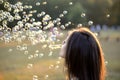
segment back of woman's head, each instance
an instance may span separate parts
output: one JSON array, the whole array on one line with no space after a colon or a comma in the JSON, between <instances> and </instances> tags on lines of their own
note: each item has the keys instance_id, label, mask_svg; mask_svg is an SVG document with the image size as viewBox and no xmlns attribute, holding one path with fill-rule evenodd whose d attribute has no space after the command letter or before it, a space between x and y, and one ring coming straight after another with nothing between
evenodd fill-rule
<instances>
[{"instance_id":1,"label":"back of woman's head","mask_svg":"<svg viewBox=\"0 0 120 80\"><path fill-rule=\"evenodd\" d=\"M75 30L70 34L67 45L65 57L65 63L67 68L68 76L69 80L72 78L76 80L104 80L104 76L105 68L103 55L101 47L99 43L99 42L96 37L89 29L85 28L81 28L76 30Z\"/></svg>"}]
</instances>

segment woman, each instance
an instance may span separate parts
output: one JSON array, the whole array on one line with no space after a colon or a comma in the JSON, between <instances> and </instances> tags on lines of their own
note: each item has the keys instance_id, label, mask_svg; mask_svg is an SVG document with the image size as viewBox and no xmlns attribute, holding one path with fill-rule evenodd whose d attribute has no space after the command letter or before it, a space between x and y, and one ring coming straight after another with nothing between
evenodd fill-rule
<instances>
[{"instance_id":1,"label":"woman","mask_svg":"<svg viewBox=\"0 0 120 80\"><path fill-rule=\"evenodd\" d=\"M60 56L64 58L65 60L65 65L67 69L67 73L68 79L66 80L104 80L105 74L105 66L103 54L102 49L98 40L96 37L89 29L85 28L82 28L78 29L71 31L66 39L63 43L63 45L60 52Z\"/></svg>"}]
</instances>

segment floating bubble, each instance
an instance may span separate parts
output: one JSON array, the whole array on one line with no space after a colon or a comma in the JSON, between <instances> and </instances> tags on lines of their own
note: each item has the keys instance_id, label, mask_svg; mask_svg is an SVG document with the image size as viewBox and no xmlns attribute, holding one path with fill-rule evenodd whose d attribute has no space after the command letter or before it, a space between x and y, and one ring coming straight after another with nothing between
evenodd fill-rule
<instances>
[{"instance_id":1,"label":"floating bubble","mask_svg":"<svg viewBox=\"0 0 120 80\"><path fill-rule=\"evenodd\" d=\"M39 55L40 58L44 56L43 52L42 54L41 52Z\"/></svg>"},{"instance_id":2,"label":"floating bubble","mask_svg":"<svg viewBox=\"0 0 120 80\"><path fill-rule=\"evenodd\" d=\"M60 64L60 61L56 61L56 64Z\"/></svg>"},{"instance_id":3,"label":"floating bubble","mask_svg":"<svg viewBox=\"0 0 120 80\"><path fill-rule=\"evenodd\" d=\"M53 69L54 65L50 65L49 68L49 69Z\"/></svg>"},{"instance_id":4,"label":"floating bubble","mask_svg":"<svg viewBox=\"0 0 120 80\"><path fill-rule=\"evenodd\" d=\"M46 5L48 3L45 1L41 4Z\"/></svg>"},{"instance_id":5,"label":"floating bubble","mask_svg":"<svg viewBox=\"0 0 120 80\"><path fill-rule=\"evenodd\" d=\"M59 17L64 17L64 15L62 14L60 14Z\"/></svg>"},{"instance_id":6,"label":"floating bubble","mask_svg":"<svg viewBox=\"0 0 120 80\"><path fill-rule=\"evenodd\" d=\"M58 69L59 67L59 65L57 65L56 64L55 69Z\"/></svg>"},{"instance_id":7,"label":"floating bubble","mask_svg":"<svg viewBox=\"0 0 120 80\"><path fill-rule=\"evenodd\" d=\"M65 29L65 26L63 25L60 26L61 29Z\"/></svg>"},{"instance_id":8,"label":"floating bubble","mask_svg":"<svg viewBox=\"0 0 120 80\"><path fill-rule=\"evenodd\" d=\"M34 53L34 58L38 57L40 55L36 53L35 55Z\"/></svg>"},{"instance_id":9,"label":"floating bubble","mask_svg":"<svg viewBox=\"0 0 120 80\"><path fill-rule=\"evenodd\" d=\"M27 55L28 53L28 51L24 51L24 54Z\"/></svg>"},{"instance_id":10,"label":"floating bubble","mask_svg":"<svg viewBox=\"0 0 120 80\"><path fill-rule=\"evenodd\" d=\"M37 1L36 6L40 6L40 2L38 2Z\"/></svg>"},{"instance_id":11,"label":"floating bubble","mask_svg":"<svg viewBox=\"0 0 120 80\"><path fill-rule=\"evenodd\" d=\"M45 75L45 79L48 79L49 75Z\"/></svg>"},{"instance_id":12,"label":"floating bubble","mask_svg":"<svg viewBox=\"0 0 120 80\"><path fill-rule=\"evenodd\" d=\"M88 21L88 25L93 25L93 21Z\"/></svg>"},{"instance_id":13,"label":"floating bubble","mask_svg":"<svg viewBox=\"0 0 120 80\"><path fill-rule=\"evenodd\" d=\"M8 52L12 52L13 50L14 49L9 49Z\"/></svg>"},{"instance_id":14,"label":"floating bubble","mask_svg":"<svg viewBox=\"0 0 120 80\"><path fill-rule=\"evenodd\" d=\"M29 55L28 58L28 59L32 59L33 57L33 55Z\"/></svg>"},{"instance_id":15,"label":"floating bubble","mask_svg":"<svg viewBox=\"0 0 120 80\"><path fill-rule=\"evenodd\" d=\"M39 53L39 50L36 50L35 53Z\"/></svg>"},{"instance_id":16,"label":"floating bubble","mask_svg":"<svg viewBox=\"0 0 120 80\"><path fill-rule=\"evenodd\" d=\"M70 24L66 23L65 26L68 27L69 25Z\"/></svg>"},{"instance_id":17,"label":"floating bubble","mask_svg":"<svg viewBox=\"0 0 120 80\"><path fill-rule=\"evenodd\" d=\"M108 63L108 61L105 61L106 66Z\"/></svg>"},{"instance_id":18,"label":"floating bubble","mask_svg":"<svg viewBox=\"0 0 120 80\"><path fill-rule=\"evenodd\" d=\"M33 66L33 64L29 63L27 66L28 69L31 69Z\"/></svg>"},{"instance_id":19,"label":"floating bubble","mask_svg":"<svg viewBox=\"0 0 120 80\"><path fill-rule=\"evenodd\" d=\"M38 80L38 76L37 75L33 75L33 80Z\"/></svg>"},{"instance_id":20,"label":"floating bubble","mask_svg":"<svg viewBox=\"0 0 120 80\"><path fill-rule=\"evenodd\" d=\"M5 2L4 4L4 8L9 8L10 6L9 2Z\"/></svg>"},{"instance_id":21,"label":"floating bubble","mask_svg":"<svg viewBox=\"0 0 120 80\"><path fill-rule=\"evenodd\" d=\"M78 24L77 27L82 27L82 24Z\"/></svg>"},{"instance_id":22,"label":"floating bubble","mask_svg":"<svg viewBox=\"0 0 120 80\"><path fill-rule=\"evenodd\" d=\"M18 50L22 49L21 48L20 44L19 46L18 44L16 48L18 49L16 50Z\"/></svg>"},{"instance_id":23,"label":"floating bubble","mask_svg":"<svg viewBox=\"0 0 120 80\"><path fill-rule=\"evenodd\" d=\"M69 2L69 5L73 5L73 2Z\"/></svg>"},{"instance_id":24,"label":"floating bubble","mask_svg":"<svg viewBox=\"0 0 120 80\"><path fill-rule=\"evenodd\" d=\"M109 18L110 16L110 14L107 14L106 17Z\"/></svg>"},{"instance_id":25,"label":"floating bubble","mask_svg":"<svg viewBox=\"0 0 120 80\"><path fill-rule=\"evenodd\" d=\"M59 8L57 7L59 6L55 6L55 9Z\"/></svg>"},{"instance_id":26,"label":"floating bubble","mask_svg":"<svg viewBox=\"0 0 120 80\"><path fill-rule=\"evenodd\" d=\"M82 12L81 17L85 17L86 15L87 14L83 13Z\"/></svg>"},{"instance_id":27,"label":"floating bubble","mask_svg":"<svg viewBox=\"0 0 120 80\"><path fill-rule=\"evenodd\" d=\"M49 54L48 55L48 56L52 56L53 52L51 50Z\"/></svg>"},{"instance_id":28,"label":"floating bubble","mask_svg":"<svg viewBox=\"0 0 120 80\"><path fill-rule=\"evenodd\" d=\"M63 59L61 58L63 57L58 57L59 60Z\"/></svg>"},{"instance_id":29,"label":"floating bubble","mask_svg":"<svg viewBox=\"0 0 120 80\"><path fill-rule=\"evenodd\" d=\"M65 10L64 12L63 10L63 14L67 14L69 12Z\"/></svg>"},{"instance_id":30,"label":"floating bubble","mask_svg":"<svg viewBox=\"0 0 120 80\"><path fill-rule=\"evenodd\" d=\"M2 0L0 0L0 4L3 4L4 1Z\"/></svg>"},{"instance_id":31,"label":"floating bubble","mask_svg":"<svg viewBox=\"0 0 120 80\"><path fill-rule=\"evenodd\" d=\"M41 13L42 17L43 16L46 14L43 10Z\"/></svg>"},{"instance_id":32,"label":"floating bubble","mask_svg":"<svg viewBox=\"0 0 120 80\"><path fill-rule=\"evenodd\" d=\"M47 44L44 44L42 47L43 49L46 48L47 48Z\"/></svg>"}]
</instances>

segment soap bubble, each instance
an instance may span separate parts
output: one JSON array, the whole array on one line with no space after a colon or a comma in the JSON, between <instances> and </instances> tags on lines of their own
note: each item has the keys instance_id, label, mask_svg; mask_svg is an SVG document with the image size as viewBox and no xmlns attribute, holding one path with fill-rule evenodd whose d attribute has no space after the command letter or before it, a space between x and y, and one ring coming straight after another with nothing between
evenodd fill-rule
<instances>
[{"instance_id":1,"label":"soap bubble","mask_svg":"<svg viewBox=\"0 0 120 80\"><path fill-rule=\"evenodd\" d=\"M41 4L46 5L48 3L45 1Z\"/></svg>"},{"instance_id":2,"label":"soap bubble","mask_svg":"<svg viewBox=\"0 0 120 80\"><path fill-rule=\"evenodd\" d=\"M49 69L53 69L54 65L50 65L49 68Z\"/></svg>"},{"instance_id":3,"label":"soap bubble","mask_svg":"<svg viewBox=\"0 0 120 80\"><path fill-rule=\"evenodd\" d=\"M60 14L59 17L64 17L64 15L62 14Z\"/></svg>"},{"instance_id":4,"label":"soap bubble","mask_svg":"<svg viewBox=\"0 0 120 80\"><path fill-rule=\"evenodd\" d=\"M43 52L42 54L41 52L39 55L40 58L44 56Z\"/></svg>"},{"instance_id":5,"label":"soap bubble","mask_svg":"<svg viewBox=\"0 0 120 80\"><path fill-rule=\"evenodd\" d=\"M63 25L60 26L61 29L65 29L65 26Z\"/></svg>"},{"instance_id":6,"label":"soap bubble","mask_svg":"<svg viewBox=\"0 0 120 80\"><path fill-rule=\"evenodd\" d=\"M33 66L33 64L29 63L27 66L28 69L31 69Z\"/></svg>"},{"instance_id":7,"label":"soap bubble","mask_svg":"<svg viewBox=\"0 0 120 80\"><path fill-rule=\"evenodd\" d=\"M93 21L88 21L88 25L93 25Z\"/></svg>"},{"instance_id":8,"label":"soap bubble","mask_svg":"<svg viewBox=\"0 0 120 80\"><path fill-rule=\"evenodd\" d=\"M38 76L37 75L33 75L33 80L38 80Z\"/></svg>"},{"instance_id":9,"label":"soap bubble","mask_svg":"<svg viewBox=\"0 0 120 80\"><path fill-rule=\"evenodd\" d=\"M38 57L40 55L36 53L35 55L34 53L34 58Z\"/></svg>"},{"instance_id":10,"label":"soap bubble","mask_svg":"<svg viewBox=\"0 0 120 80\"><path fill-rule=\"evenodd\" d=\"M13 50L14 49L9 49L8 52L12 52Z\"/></svg>"},{"instance_id":11,"label":"soap bubble","mask_svg":"<svg viewBox=\"0 0 120 80\"><path fill-rule=\"evenodd\" d=\"M69 2L69 5L73 5L73 2Z\"/></svg>"},{"instance_id":12,"label":"soap bubble","mask_svg":"<svg viewBox=\"0 0 120 80\"><path fill-rule=\"evenodd\" d=\"M28 58L28 59L32 59L33 57L33 55L29 55Z\"/></svg>"},{"instance_id":13,"label":"soap bubble","mask_svg":"<svg viewBox=\"0 0 120 80\"><path fill-rule=\"evenodd\" d=\"M86 15L87 14L83 13L82 12L81 17L85 17Z\"/></svg>"},{"instance_id":14,"label":"soap bubble","mask_svg":"<svg viewBox=\"0 0 120 80\"><path fill-rule=\"evenodd\" d=\"M2 0L0 0L0 4L3 4L4 1Z\"/></svg>"},{"instance_id":15,"label":"soap bubble","mask_svg":"<svg viewBox=\"0 0 120 80\"><path fill-rule=\"evenodd\" d=\"M38 2L37 1L36 6L40 6L40 2Z\"/></svg>"},{"instance_id":16,"label":"soap bubble","mask_svg":"<svg viewBox=\"0 0 120 80\"><path fill-rule=\"evenodd\" d=\"M47 79L49 76L50 75L45 75L45 79Z\"/></svg>"},{"instance_id":17,"label":"soap bubble","mask_svg":"<svg viewBox=\"0 0 120 80\"><path fill-rule=\"evenodd\" d=\"M67 14L69 12L67 11L63 11L63 14Z\"/></svg>"},{"instance_id":18,"label":"soap bubble","mask_svg":"<svg viewBox=\"0 0 120 80\"><path fill-rule=\"evenodd\" d=\"M61 66L57 65L56 64L55 69L57 69Z\"/></svg>"},{"instance_id":19,"label":"soap bubble","mask_svg":"<svg viewBox=\"0 0 120 80\"><path fill-rule=\"evenodd\" d=\"M48 55L48 56L52 56L53 52L51 50L49 54Z\"/></svg>"},{"instance_id":20,"label":"soap bubble","mask_svg":"<svg viewBox=\"0 0 120 80\"><path fill-rule=\"evenodd\" d=\"M82 27L82 24L78 24L77 27Z\"/></svg>"},{"instance_id":21,"label":"soap bubble","mask_svg":"<svg viewBox=\"0 0 120 80\"><path fill-rule=\"evenodd\" d=\"M27 55L28 53L28 51L24 51L24 54Z\"/></svg>"},{"instance_id":22,"label":"soap bubble","mask_svg":"<svg viewBox=\"0 0 120 80\"><path fill-rule=\"evenodd\" d=\"M107 14L106 17L109 18L110 16L110 14Z\"/></svg>"}]
</instances>

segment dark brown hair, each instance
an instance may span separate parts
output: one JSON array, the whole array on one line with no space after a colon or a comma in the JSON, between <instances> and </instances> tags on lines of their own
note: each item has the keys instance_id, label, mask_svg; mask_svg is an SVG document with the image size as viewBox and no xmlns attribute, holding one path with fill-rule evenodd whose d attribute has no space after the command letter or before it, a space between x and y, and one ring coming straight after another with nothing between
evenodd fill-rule
<instances>
[{"instance_id":1,"label":"dark brown hair","mask_svg":"<svg viewBox=\"0 0 120 80\"><path fill-rule=\"evenodd\" d=\"M85 28L79 28L81 29L74 30L71 34L68 41L67 46L67 48L65 56L65 63L67 70L68 76L68 80L97 80L104 80L105 74L105 67L103 54L101 46L97 38L96 37L89 29Z\"/></svg>"}]
</instances>

